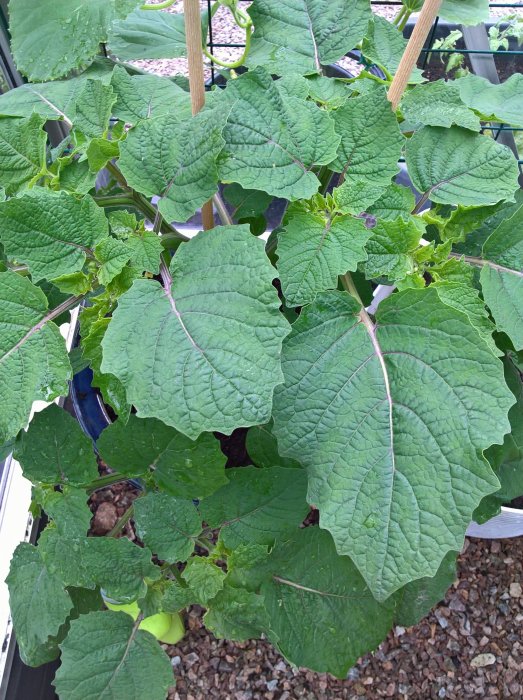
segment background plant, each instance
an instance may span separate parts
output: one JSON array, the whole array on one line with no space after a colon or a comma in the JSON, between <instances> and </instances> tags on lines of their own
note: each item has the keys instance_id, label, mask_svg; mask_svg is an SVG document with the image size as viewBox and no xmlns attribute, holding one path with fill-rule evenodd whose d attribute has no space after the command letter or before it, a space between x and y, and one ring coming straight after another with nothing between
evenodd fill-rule
<instances>
[{"instance_id":1,"label":"background plant","mask_svg":"<svg viewBox=\"0 0 523 700\"><path fill-rule=\"evenodd\" d=\"M124 614L103 609L101 594L123 602L137 600L144 616L198 604L206 607L205 623L216 635L238 640L266 635L291 662L343 677L359 655L379 644L393 624L413 625L443 594L455 576L455 557L471 518L486 519L521 492L521 369L523 342L523 204L518 187L518 166L510 151L479 131L485 119L521 126L522 102L520 75L496 87L475 76L425 85L417 71L396 115L385 94L406 44L396 27L372 15L367 0L311 1L309 11L274 0L255 1L248 11L254 30L244 76L232 72L225 88L210 93L205 109L194 118L183 82L136 72L125 60L184 53L183 17L142 9L132 0L79 3L71 16L69 2L11 0L11 24L16 62L32 82L0 98L3 270L0 274L0 380L4 389L0 423L1 441L15 440L15 456L34 485L34 510L44 509L51 520L36 546L20 544L8 578L14 622L23 660L35 666L62 655L55 683L60 698L164 698L172 679L170 663L155 639ZM74 370L87 364L93 369L93 381L118 417L93 446L69 414L53 404L36 416L25 431L33 401L65 395ZM140 478L144 490L108 537L89 537L88 496L94 489L128 478ZM385 81L366 72L350 81L324 77L322 68L356 46L385 72ZM208 199L218 195L223 224L188 241L172 222L186 222ZM215 432L227 433L248 426L247 447L252 465L227 469ZM68 355L57 326L80 301L81 352ZM276 196L289 202L282 224L264 243L265 211ZM49 149L44 123L60 119L71 129L61 145ZM397 286L374 314L367 308L378 282ZM420 198L394 182L401 156ZM131 518L143 547L118 535ZM108 476L99 477L96 455L113 469ZM462 19L477 22L470 8L484 4L470 2ZM52 41L56 25L64 28L63 44ZM221 194L231 206L233 224L221 203Z\"/></svg>"}]
</instances>

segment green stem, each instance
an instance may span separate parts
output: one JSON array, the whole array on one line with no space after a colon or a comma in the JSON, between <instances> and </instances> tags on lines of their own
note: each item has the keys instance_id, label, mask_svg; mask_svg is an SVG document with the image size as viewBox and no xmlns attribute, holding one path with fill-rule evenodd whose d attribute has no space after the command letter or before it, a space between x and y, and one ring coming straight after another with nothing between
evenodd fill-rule
<instances>
[{"instance_id":1,"label":"green stem","mask_svg":"<svg viewBox=\"0 0 523 700\"><path fill-rule=\"evenodd\" d=\"M407 8L403 5L400 9L395 17L393 18L392 22L395 26L399 27L401 21L402 21L405 14L407 10Z\"/></svg>"},{"instance_id":2,"label":"green stem","mask_svg":"<svg viewBox=\"0 0 523 700\"><path fill-rule=\"evenodd\" d=\"M205 56L214 63L226 69L234 69L243 65L248 55L250 50L252 30L252 26L250 23L245 26L246 32L245 47L243 53L237 61L230 63L221 60L207 50L206 46L202 46L202 49Z\"/></svg>"},{"instance_id":3,"label":"green stem","mask_svg":"<svg viewBox=\"0 0 523 700\"><path fill-rule=\"evenodd\" d=\"M160 10L165 9L173 5L177 0L163 0L165 1L155 4L145 4L141 5L140 10Z\"/></svg>"},{"instance_id":4,"label":"green stem","mask_svg":"<svg viewBox=\"0 0 523 700\"><path fill-rule=\"evenodd\" d=\"M213 196L213 202L218 212L222 225L233 225L233 221L220 195L218 193Z\"/></svg>"},{"instance_id":5,"label":"green stem","mask_svg":"<svg viewBox=\"0 0 523 700\"><path fill-rule=\"evenodd\" d=\"M406 10L403 17L401 21L397 26L400 31L403 31L412 13L412 11L407 9Z\"/></svg>"},{"instance_id":6,"label":"green stem","mask_svg":"<svg viewBox=\"0 0 523 700\"><path fill-rule=\"evenodd\" d=\"M214 549L214 545L211 541L206 538L202 537L198 537L200 538L195 538L195 540L196 544L203 548L208 550L210 552Z\"/></svg>"},{"instance_id":7,"label":"green stem","mask_svg":"<svg viewBox=\"0 0 523 700\"><path fill-rule=\"evenodd\" d=\"M97 478L85 487L87 492L90 494L98 490L122 481L125 481L129 478L118 473L113 473L111 474Z\"/></svg>"},{"instance_id":8,"label":"green stem","mask_svg":"<svg viewBox=\"0 0 523 700\"><path fill-rule=\"evenodd\" d=\"M382 85L387 85L389 84L387 80L384 80L378 76L371 73L369 71L363 70L357 78L351 81L351 84L355 84L358 80L362 79L362 76L366 78L374 81Z\"/></svg>"},{"instance_id":9,"label":"green stem","mask_svg":"<svg viewBox=\"0 0 523 700\"><path fill-rule=\"evenodd\" d=\"M364 304L355 285L351 275L348 272L340 276L341 282L344 288L352 297L356 299L363 309L365 308Z\"/></svg>"},{"instance_id":10,"label":"green stem","mask_svg":"<svg viewBox=\"0 0 523 700\"><path fill-rule=\"evenodd\" d=\"M117 521L113 528L105 535L108 537L114 537L118 535L126 524L132 518L134 510L134 506L132 503Z\"/></svg>"}]
</instances>

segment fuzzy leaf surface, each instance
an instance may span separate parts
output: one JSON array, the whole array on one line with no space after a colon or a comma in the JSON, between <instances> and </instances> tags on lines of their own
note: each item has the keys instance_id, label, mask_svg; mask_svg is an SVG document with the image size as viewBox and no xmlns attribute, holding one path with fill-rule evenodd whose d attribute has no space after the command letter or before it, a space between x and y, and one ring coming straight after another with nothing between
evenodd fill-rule
<instances>
[{"instance_id":1,"label":"fuzzy leaf surface","mask_svg":"<svg viewBox=\"0 0 523 700\"><path fill-rule=\"evenodd\" d=\"M159 210L168 221L186 221L206 201L216 192L218 179L216 160L224 144L222 137L223 119L204 111L189 121L178 113L163 115L143 121L132 129L120 149L120 168L130 186L148 196L160 195Z\"/></svg>"},{"instance_id":2,"label":"fuzzy leaf surface","mask_svg":"<svg viewBox=\"0 0 523 700\"><path fill-rule=\"evenodd\" d=\"M479 205L494 204L504 199L511 200L518 188L517 181L519 172L516 160L510 150L492 139L458 127L447 129L440 127L424 127L408 141L406 151L407 166L414 185L420 192L426 193L433 202L446 204Z\"/></svg>"},{"instance_id":3,"label":"fuzzy leaf surface","mask_svg":"<svg viewBox=\"0 0 523 700\"><path fill-rule=\"evenodd\" d=\"M337 287L338 275L357 270L357 265L368 257L364 247L373 232L365 227L364 221L348 215L338 216L326 216L321 213L311 213L303 210L295 209L287 217L284 229L278 236L278 270L280 274L283 294L289 306L299 306L312 302L318 292Z\"/></svg>"},{"instance_id":4,"label":"fuzzy leaf surface","mask_svg":"<svg viewBox=\"0 0 523 700\"><path fill-rule=\"evenodd\" d=\"M471 74L457 81L455 86L459 89L462 101L489 120L494 119L515 126L523 126L523 74L515 73L504 82L499 84L493 84L485 78Z\"/></svg>"},{"instance_id":5,"label":"fuzzy leaf surface","mask_svg":"<svg viewBox=\"0 0 523 700\"><path fill-rule=\"evenodd\" d=\"M20 543L12 556L10 572L6 580L9 589L10 607L21 657L27 665L37 665L41 662L42 648L48 644L49 638L56 636L61 626L74 605L60 578L46 568L37 548L28 543Z\"/></svg>"},{"instance_id":6,"label":"fuzzy leaf surface","mask_svg":"<svg viewBox=\"0 0 523 700\"><path fill-rule=\"evenodd\" d=\"M81 270L86 260L86 256L93 247L108 235L108 225L104 213L89 196L79 199L65 192L53 192L40 188L36 188L18 197L0 203L0 213L3 223L0 239L3 244L8 257L28 265L32 275L33 280L52 279Z\"/></svg>"},{"instance_id":7,"label":"fuzzy leaf surface","mask_svg":"<svg viewBox=\"0 0 523 700\"><path fill-rule=\"evenodd\" d=\"M225 471L226 456L220 450L219 442L210 434L204 433L194 441L159 420L149 418L141 419L132 414L127 422L117 421L104 430L98 441L97 446L103 459L114 469L120 473L130 476L141 476L151 470L155 481L163 490L182 499L205 498L227 482Z\"/></svg>"},{"instance_id":8,"label":"fuzzy leaf surface","mask_svg":"<svg viewBox=\"0 0 523 700\"><path fill-rule=\"evenodd\" d=\"M369 4L367 0L274 0L256 0L248 10L255 27L251 49L247 62L250 67L262 65L273 74L292 73L310 74L321 72L322 66L335 62L354 47L363 37L371 14Z\"/></svg>"},{"instance_id":9,"label":"fuzzy leaf surface","mask_svg":"<svg viewBox=\"0 0 523 700\"><path fill-rule=\"evenodd\" d=\"M168 658L151 633L138 629L131 616L113 611L94 611L80 617L72 622L70 631L61 646L61 665L55 677L54 684L59 697L69 700L115 700L120 697L129 700L165 700L169 686L174 682L172 668Z\"/></svg>"},{"instance_id":10,"label":"fuzzy leaf surface","mask_svg":"<svg viewBox=\"0 0 523 700\"><path fill-rule=\"evenodd\" d=\"M37 114L33 114L29 117L24 119L0 119L0 185L4 187L8 195L16 192L26 183L36 177L45 169L47 135L43 128L44 120Z\"/></svg>"},{"instance_id":11,"label":"fuzzy leaf surface","mask_svg":"<svg viewBox=\"0 0 523 700\"><path fill-rule=\"evenodd\" d=\"M185 26L183 14L173 14L166 12L158 12L137 9L126 17L113 23L109 34L108 47L112 53L122 61L127 61L143 59L153 59L174 58L186 55Z\"/></svg>"},{"instance_id":12,"label":"fuzzy leaf surface","mask_svg":"<svg viewBox=\"0 0 523 700\"><path fill-rule=\"evenodd\" d=\"M247 467L228 470L229 483L200 504L200 511L204 520L213 528L221 527L220 536L226 547L233 549L242 544L261 544L272 545L274 541L280 539L299 527L309 510L306 500L306 473L302 470L288 469L275 466L262 469Z\"/></svg>"},{"instance_id":13,"label":"fuzzy leaf surface","mask_svg":"<svg viewBox=\"0 0 523 700\"><path fill-rule=\"evenodd\" d=\"M363 181L372 187L380 184L389 185L392 177L399 171L398 161L405 140L400 131L397 120L386 97L385 90L379 89L350 99L334 113L335 128L341 139L336 159L329 165L334 171L344 173L347 181Z\"/></svg>"},{"instance_id":14,"label":"fuzzy leaf surface","mask_svg":"<svg viewBox=\"0 0 523 700\"><path fill-rule=\"evenodd\" d=\"M285 385L276 390L274 411L275 431L282 453L299 458L309 473L308 501L320 509L320 525L332 532L338 552L350 555L379 601L410 581L435 574L446 552L459 549L472 512L483 496L498 489L498 481L480 451L496 442L500 444L509 428L507 413L514 400L503 379L502 366L464 314L443 303L433 288L402 291L383 301L377 312L377 325L372 332L359 320L360 307L347 293L325 292L300 315L283 350Z\"/></svg>"},{"instance_id":15,"label":"fuzzy leaf surface","mask_svg":"<svg viewBox=\"0 0 523 700\"><path fill-rule=\"evenodd\" d=\"M2 388L2 406L0 410L0 445L15 436L27 422L33 401L41 399L48 401L67 393L71 370L64 340L54 322L43 322L47 313L47 300L42 290L32 284L30 280L10 271L0 273L0 384Z\"/></svg>"},{"instance_id":16,"label":"fuzzy leaf surface","mask_svg":"<svg viewBox=\"0 0 523 700\"><path fill-rule=\"evenodd\" d=\"M157 281L137 280L129 291L122 295L102 342L104 356L101 369L118 377L125 386L128 400L137 407L138 416L157 418L194 439L203 431L220 431L228 434L237 427L265 423L270 415L274 387L281 382L280 353L282 340L289 332L288 324L279 311L279 300L272 282L275 273L264 252L264 243L251 235L248 226L216 227L199 235L180 247L171 264L172 284L166 291ZM139 335L144 340L139 346L131 340ZM172 348L178 349L173 357Z\"/></svg>"},{"instance_id":17,"label":"fuzzy leaf surface","mask_svg":"<svg viewBox=\"0 0 523 700\"><path fill-rule=\"evenodd\" d=\"M334 124L328 114L313 103L296 97L282 98L269 73L260 67L230 82L223 94L223 98L231 108L224 134L225 144L223 161L220 167L221 179L225 182L236 182L246 189L260 189L274 196L283 197L293 200L310 197L318 190L319 180L310 170L313 165L325 165L334 160L339 139L334 132Z\"/></svg>"},{"instance_id":18,"label":"fuzzy leaf surface","mask_svg":"<svg viewBox=\"0 0 523 700\"><path fill-rule=\"evenodd\" d=\"M459 87L454 83L450 83L443 80L439 80L425 85L415 87L412 91L405 93L401 103L401 108L405 119L414 124L421 125L448 127L455 125L474 131L479 131L481 126L479 118L466 106L462 100Z\"/></svg>"},{"instance_id":19,"label":"fuzzy leaf surface","mask_svg":"<svg viewBox=\"0 0 523 700\"><path fill-rule=\"evenodd\" d=\"M180 499L161 492L150 492L134 501L134 519L140 539L161 559L171 563L182 562L186 561L194 551L195 539L202 531L201 521L193 501Z\"/></svg>"}]
</instances>

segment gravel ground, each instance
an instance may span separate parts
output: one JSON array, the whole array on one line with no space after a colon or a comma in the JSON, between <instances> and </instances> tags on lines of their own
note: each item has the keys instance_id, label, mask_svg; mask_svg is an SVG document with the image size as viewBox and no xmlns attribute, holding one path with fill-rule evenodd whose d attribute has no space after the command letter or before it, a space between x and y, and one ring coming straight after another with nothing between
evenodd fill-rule
<instances>
[{"instance_id":1,"label":"gravel ground","mask_svg":"<svg viewBox=\"0 0 523 700\"><path fill-rule=\"evenodd\" d=\"M349 673L346 681L289 666L269 643L261 641L237 644L216 639L201 626L201 609L191 609L187 617L188 633L179 645L166 648L171 657L177 683L168 700L258 700L331 699L386 698L424 700L432 699L465 700L480 698L484 700L515 699L523 697L523 649L521 635L523 616L522 580L523 538L502 541L468 540L459 560L459 578L443 602L421 623L409 629L397 627L375 653L365 655Z\"/></svg>"},{"instance_id":2,"label":"gravel ground","mask_svg":"<svg viewBox=\"0 0 523 700\"><path fill-rule=\"evenodd\" d=\"M224 7L220 7L213 20L212 26L213 34L213 41L218 44L225 43L244 43L244 32L237 27L232 19L229 11ZM176 59L163 59L135 61L134 65L148 71L159 75L170 76L177 74L187 74L187 61L183 58ZM226 61L236 60L241 54L243 49L231 47L220 47L215 50L216 56ZM397 14L398 7L393 5L372 6L375 13L390 20ZM508 8L491 8L491 16L500 17L516 12L523 15L523 9L515 10ZM361 68L356 62L344 58L339 63L344 67L358 73ZM183 3L179 0L165 11L175 13L183 12ZM211 71L209 67L205 71L206 80L211 77ZM207 0L201 0L202 10L207 8ZM162 0L148 0L149 4L156 4ZM242 3L242 8L248 7L249 3Z\"/></svg>"}]
</instances>

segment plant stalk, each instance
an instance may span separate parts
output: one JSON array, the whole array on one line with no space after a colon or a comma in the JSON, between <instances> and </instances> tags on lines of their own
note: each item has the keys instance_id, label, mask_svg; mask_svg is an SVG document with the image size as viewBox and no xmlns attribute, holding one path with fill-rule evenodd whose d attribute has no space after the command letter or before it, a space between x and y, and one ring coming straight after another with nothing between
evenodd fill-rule
<instances>
[{"instance_id":1,"label":"plant stalk","mask_svg":"<svg viewBox=\"0 0 523 700\"><path fill-rule=\"evenodd\" d=\"M88 494L90 494L96 491L116 483L127 480L129 478L118 473L112 473L96 479L86 486L86 490Z\"/></svg>"},{"instance_id":2,"label":"plant stalk","mask_svg":"<svg viewBox=\"0 0 523 700\"><path fill-rule=\"evenodd\" d=\"M134 504L131 504L127 509L117 521L113 528L105 535L108 537L114 537L118 535L127 523L132 518L134 511Z\"/></svg>"},{"instance_id":3,"label":"plant stalk","mask_svg":"<svg viewBox=\"0 0 523 700\"><path fill-rule=\"evenodd\" d=\"M223 200L217 192L213 197L213 201L216 208L222 225L233 225L234 223L227 209Z\"/></svg>"}]
</instances>

